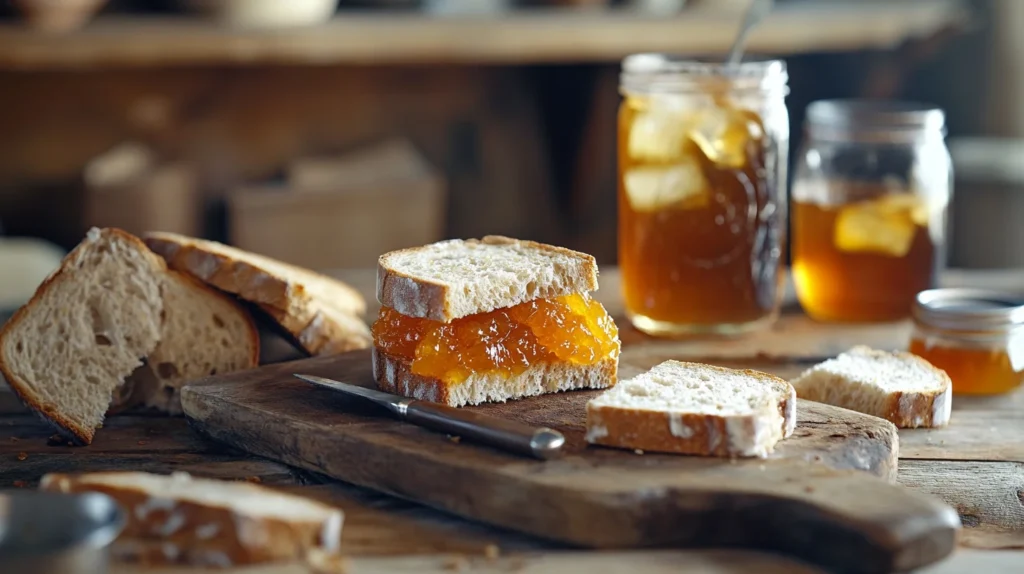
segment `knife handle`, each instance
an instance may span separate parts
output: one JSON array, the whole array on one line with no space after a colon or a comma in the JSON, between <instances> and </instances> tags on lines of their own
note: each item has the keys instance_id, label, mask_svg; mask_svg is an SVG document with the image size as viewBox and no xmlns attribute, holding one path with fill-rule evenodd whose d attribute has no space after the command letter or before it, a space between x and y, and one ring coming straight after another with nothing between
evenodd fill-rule
<instances>
[{"instance_id":1,"label":"knife handle","mask_svg":"<svg viewBox=\"0 0 1024 574\"><path fill-rule=\"evenodd\" d=\"M542 459L550 459L560 455L565 441L564 437L560 432L548 428L532 426L519 422L486 415L475 412L422 401L410 401L406 406L404 414L406 420L414 424L489 445L519 454Z\"/></svg>"}]
</instances>

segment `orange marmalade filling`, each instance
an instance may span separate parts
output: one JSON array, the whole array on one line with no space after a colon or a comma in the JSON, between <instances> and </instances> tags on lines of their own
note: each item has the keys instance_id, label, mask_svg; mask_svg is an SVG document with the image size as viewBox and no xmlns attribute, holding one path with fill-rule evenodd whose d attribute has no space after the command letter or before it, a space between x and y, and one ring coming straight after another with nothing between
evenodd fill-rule
<instances>
[{"instance_id":1,"label":"orange marmalade filling","mask_svg":"<svg viewBox=\"0 0 1024 574\"><path fill-rule=\"evenodd\" d=\"M535 300L507 308L460 318L448 323L406 316L388 307L382 307L372 330L376 347L384 353L411 361L412 373L456 383L462 382L472 374L500 372L509 376L519 374L532 365L557 361L584 365L593 364L619 354L618 329L601 304L584 294L574 294L556 298Z\"/></svg>"}]
</instances>

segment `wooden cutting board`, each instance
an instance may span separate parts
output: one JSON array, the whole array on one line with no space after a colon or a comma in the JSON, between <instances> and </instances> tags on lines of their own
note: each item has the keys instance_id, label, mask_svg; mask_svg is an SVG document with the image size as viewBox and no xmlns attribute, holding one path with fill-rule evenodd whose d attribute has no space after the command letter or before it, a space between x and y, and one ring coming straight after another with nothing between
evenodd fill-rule
<instances>
[{"instance_id":1,"label":"wooden cutting board","mask_svg":"<svg viewBox=\"0 0 1024 574\"><path fill-rule=\"evenodd\" d=\"M357 400L294 379L293 373L315 374L373 387L368 351L309 359L206 379L183 389L182 404L193 426L202 433L252 453L485 522L576 545L600 548L671 546L733 546L786 552L839 572L881 572L914 568L947 556L953 549L959 521L955 511L936 500L892 484L896 472L898 440L894 426L883 420L816 403L799 402L797 431L767 460L737 460L650 454L586 446L584 438L585 403L595 392L565 393L473 408L490 414L556 428L567 434L567 457L545 462L518 457L393 420ZM637 371L623 364L619 374L626 378Z\"/></svg>"}]
</instances>

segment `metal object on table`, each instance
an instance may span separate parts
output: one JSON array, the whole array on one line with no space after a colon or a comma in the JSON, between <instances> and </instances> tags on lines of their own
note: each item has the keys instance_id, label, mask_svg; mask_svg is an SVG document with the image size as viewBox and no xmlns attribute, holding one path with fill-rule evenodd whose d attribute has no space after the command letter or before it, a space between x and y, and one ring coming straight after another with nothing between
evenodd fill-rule
<instances>
[{"instance_id":1,"label":"metal object on table","mask_svg":"<svg viewBox=\"0 0 1024 574\"><path fill-rule=\"evenodd\" d=\"M111 498L100 493L69 494L35 491L9 490L0 492L0 570L6 574L30 574L49 573L72 574L99 574L109 572L109 547L123 529L126 520L123 512Z\"/></svg>"},{"instance_id":2,"label":"metal object on table","mask_svg":"<svg viewBox=\"0 0 1024 574\"><path fill-rule=\"evenodd\" d=\"M510 452L542 459L554 458L562 454L565 438L560 432L546 427L535 427L519 422L485 415L480 413L403 397L368 388L310 375L294 374L297 378L324 387L368 400L386 409L392 414L410 423L493 446Z\"/></svg>"},{"instance_id":3,"label":"metal object on table","mask_svg":"<svg viewBox=\"0 0 1024 574\"><path fill-rule=\"evenodd\" d=\"M773 0L753 0L745 13L744 19L727 57L727 66L734 67L740 63L749 33L766 17L771 10L774 4Z\"/></svg>"}]
</instances>

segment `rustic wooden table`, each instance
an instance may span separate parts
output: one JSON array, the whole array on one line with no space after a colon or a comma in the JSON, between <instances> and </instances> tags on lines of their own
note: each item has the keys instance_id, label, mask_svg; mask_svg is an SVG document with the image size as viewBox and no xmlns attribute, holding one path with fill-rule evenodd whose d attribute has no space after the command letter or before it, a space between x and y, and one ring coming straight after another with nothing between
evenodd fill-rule
<instances>
[{"instance_id":1,"label":"rustic wooden table","mask_svg":"<svg viewBox=\"0 0 1024 574\"><path fill-rule=\"evenodd\" d=\"M730 551L585 552L469 522L414 504L338 483L208 442L193 433L184 419L137 415L111 416L90 447L74 448L50 439L52 431L24 409L8 392L0 393L0 488L34 487L43 474L54 471L71 472L106 470L182 471L229 480L247 480L302 493L338 504L347 512L343 543L353 573L454 571L546 573L551 572L614 572L626 569L636 572L817 572L813 569L778 556ZM957 508L965 525L959 550L953 557L921 572L943 574L970 570L989 573L1024 572L1024 537L1024 392L985 399L955 398L952 425L939 431L901 431L899 483L935 494ZM910 327L908 322L873 325L828 325L814 323L800 313L788 292L786 311L774 328L742 339L695 342L653 340L620 323L624 347L621 361L645 368L668 358L698 359L728 366L745 366L790 377L814 361L859 343L885 348L905 347ZM945 285L970 285L1024 292L1023 270L992 272L949 271L942 279ZM602 274L598 296L616 318L622 318L618 272L610 268ZM374 272L362 270L337 273L373 300ZM285 565L237 571L276 573L306 572L301 565ZM117 572L134 572L133 567L121 566Z\"/></svg>"}]
</instances>

